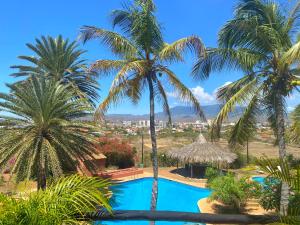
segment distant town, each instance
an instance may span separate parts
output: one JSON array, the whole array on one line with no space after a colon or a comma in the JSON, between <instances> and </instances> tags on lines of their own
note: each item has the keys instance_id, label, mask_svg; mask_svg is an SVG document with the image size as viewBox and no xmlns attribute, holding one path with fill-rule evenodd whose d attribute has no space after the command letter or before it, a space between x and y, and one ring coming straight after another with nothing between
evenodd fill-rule
<instances>
[{"instance_id":1,"label":"distant town","mask_svg":"<svg viewBox=\"0 0 300 225\"><path fill-rule=\"evenodd\" d=\"M155 130L157 133L164 132L169 128L173 132L184 132L189 129L195 131L205 131L209 128L213 121L213 119L209 119L206 121L196 120L192 122L173 122L170 128L167 121L161 120L156 120L155 123ZM150 120L139 120L135 121L129 120L117 120L115 121L107 120L106 123L107 128L122 128L129 135L137 135L141 129L145 132L149 132L150 124ZM268 123L269 122L260 122L262 123L257 123L257 126L256 126L258 130L263 129L269 129L270 127ZM229 122L221 124L223 128L234 126L235 122Z\"/></svg>"}]
</instances>

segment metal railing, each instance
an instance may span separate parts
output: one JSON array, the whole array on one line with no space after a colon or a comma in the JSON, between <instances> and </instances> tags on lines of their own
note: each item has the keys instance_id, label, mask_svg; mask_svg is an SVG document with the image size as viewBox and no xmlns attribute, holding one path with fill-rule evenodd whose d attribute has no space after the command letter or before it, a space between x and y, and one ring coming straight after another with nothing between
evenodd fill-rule
<instances>
[{"instance_id":1,"label":"metal railing","mask_svg":"<svg viewBox=\"0 0 300 225\"><path fill-rule=\"evenodd\" d=\"M180 221L201 223L216 224L268 224L280 221L279 220L279 217L275 216L261 215L251 215L229 214L219 214L197 213L184 212L164 211L155 211L133 210L115 210L112 214L107 212L99 212L88 214L85 216L84 220L103 221L113 220L122 221L127 220L131 221L135 220L146 221Z\"/></svg>"}]
</instances>

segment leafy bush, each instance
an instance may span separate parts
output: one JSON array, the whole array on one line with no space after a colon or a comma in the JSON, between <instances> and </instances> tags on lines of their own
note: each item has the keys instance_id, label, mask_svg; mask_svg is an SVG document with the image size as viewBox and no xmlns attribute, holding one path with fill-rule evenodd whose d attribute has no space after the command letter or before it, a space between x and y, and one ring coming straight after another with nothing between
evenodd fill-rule
<instances>
[{"instance_id":1,"label":"leafy bush","mask_svg":"<svg viewBox=\"0 0 300 225\"><path fill-rule=\"evenodd\" d=\"M262 185L261 195L259 201L260 205L266 210L274 210L279 211L280 207L281 187L281 183L273 178L265 178L264 183L263 187Z\"/></svg>"},{"instance_id":2,"label":"leafy bush","mask_svg":"<svg viewBox=\"0 0 300 225\"><path fill-rule=\"evenodd\" d=\"M235 169L239 169L247 165L247 160L246 156L238 152L236 153L237 155L237 157L234 162L230 164L230 168Z\"/></svg>"},{"instance_id":3,"label":"leafy bush","mask_svg":"<svg viewBox=\"0 0 300 225\"><path fill-rule=\"evenodd\" d=\"M249 198L258 198L260 191L260 185L257 183L250 180L249 181L249 177L244 177L240 179L236 179L232 174L228 174L228 175L215 178L210 184L210 186L213 192L210 198L212 200L217 200L225 205L233 207L234 210L240 211L244 206L246 202Z\"/></svg>"},{"instance_id":4,"label":"leafy bush","mask_svg":"<svg viewBox=\"0 0 300 225\"><path fill-rule=\"evenodd\" d=\"M164 153L159 153L158 156L158 162L159 166L164 167L169 167L176 166L177 164L177 160L168 156ZM151 154L151 159L152 157L152 152Z\"/></svg>"},{"instance_id":5,"label":"leafy bush","mask_svg":"<svg viewBox=\"0 0 300 225\"><path fill-rule=\"evenodd\" d=\"M207 183L209 184L216 178L221 175L219 170L215 168L211 167L207 167L205 171L205 178L207 178Z\"/></svg>"},{"instance_id":6,"label":"leafy bush","mask_svg":"<svg viewBox=\"0 0 300 225\"><path fill-rule=\"evenodd\" d=\"M289 210L289 214L293 214L294 213L293 210L296 211L296 209L299 213L300 199L300 194L298 193L293 193L289 198L289 205L288 207L290 211Z\"/></svg>"},{"instance_id":7,"label":"leafy bush","mask_svg":"<svg viewBox=\"0 0 300 225\"><path fill-rule=\"evenodd\" d=\"M135 156L136 150L133 149L127 141L116 138L111 138L103 137L99 139L99 143L98 147L99 151L103 153L107 158L106 159L106 166L116 166L121 169L131 167L135 165Z\"/></svg>"},{"instance_id":8,"label":"leafy bush","mask_svg":"<svg viewBox=\"0 0 300 225\"><path fill-rule=\"evenodd\" d=\"M230 168L235 169L239 169L248 165L247 161L247 157L246 155L239 152L236 152L237 156L238 156L236 160L232 163L230 164ZM257 158L253 156L249 156L249 163L254 165L257 160Z\"/></svg>"},{"instance_id":9,"label":"leafy bush","mask_svg":"<svg viewBox=\"0 0 300 225\"><path fill-rule=\"evenodd\" d=\"M300 165L300 160L299 158L295 158L293 154L289 154L287 157L287 159L291 168L297 169Z\"/></svg>"},{"instance_id":10,"label":"leafy bush","mask_svg":"<svg viewBox=\"0 0 300 225\"><path fill-rule=\"evenodd\" d=\"M36 192L31 193L17 200L11 197L0 194L0 224L11 225L19 224L20 225L41 225L74 224L83 225L83 221L78 221L83 214L90 212L92 212L102 207L111 212L111 207L108 202L108 192L110 184L109 182L93 177L83 177L76 175L65 178L63 178L51 185L45 191L41 190Z\"/></svg>"}]
</instances>

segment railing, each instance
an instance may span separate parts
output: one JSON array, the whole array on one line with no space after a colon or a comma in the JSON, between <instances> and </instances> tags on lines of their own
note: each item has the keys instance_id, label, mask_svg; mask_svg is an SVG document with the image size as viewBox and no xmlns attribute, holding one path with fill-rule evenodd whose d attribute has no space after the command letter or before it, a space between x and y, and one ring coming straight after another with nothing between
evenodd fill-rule
<instances>
[{"instance_id":1,"label":"railing","mask_svg":"<svg viewBox=\"0 0 300 225\"><path fill-rule=\"evenodd\" d=\"M268 224L280 221L279 220L279 217L275 216L257 215L247 215L219 214L197 213L182 212L166 211L154 211L132 210L115 210L112 214L105 212L100 212L89 214L85 216L85 220L101 221L114 220L118 220L122 221L125 220L156 221L180 221L201 223L216 224Z\"/></svg>"}]
</instances>

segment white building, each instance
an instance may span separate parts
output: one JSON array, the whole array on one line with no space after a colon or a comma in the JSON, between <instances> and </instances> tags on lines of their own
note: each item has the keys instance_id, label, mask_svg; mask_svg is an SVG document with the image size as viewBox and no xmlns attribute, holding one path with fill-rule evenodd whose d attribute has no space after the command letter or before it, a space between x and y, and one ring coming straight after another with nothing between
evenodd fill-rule
<instances>
[{"instance_id":1,"label":"white building","mask_svg":"<svg viewBox=\"0 0 300 225\"><path fill-rule=\"evenodd\" d=\"M132 121L123 121L123 126L127 127L131 127L132 125Z\"/></svg>"},{"instance_id":2,"label":"white building","mask_svg":"<svg viewBox=\"0 0 300 225\"><path fill-rule=\"evenodd\" d=\"M139 120L137 124L137 126L141 128L142 127L150 127L150 120Z\"/></svg>"}]
</instances>

